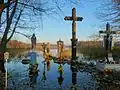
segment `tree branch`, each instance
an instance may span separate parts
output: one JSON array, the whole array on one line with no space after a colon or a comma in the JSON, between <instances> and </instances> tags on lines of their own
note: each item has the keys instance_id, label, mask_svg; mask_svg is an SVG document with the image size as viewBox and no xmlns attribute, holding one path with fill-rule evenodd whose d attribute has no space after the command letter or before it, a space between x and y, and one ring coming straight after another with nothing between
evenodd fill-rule
<instances>
[{"instance_id":1,"label":"tree branch","mask_svg":"<svg viewBox=\"0 0 120 90\"><path fill-rule=\"evenodd\" d=\"M9 6L10 5L16 2L16 0L10 0L10 3L7 2L5 3L4 4L3 10Z\"/></svg>"},{"instance_id":2,"label":"tree branch","mask_svg":"<svg viewBox=\"0 0 120 90\"><path fill-rule=\"evenodd\" d=\"M16 22L14 27L12 31L12 33L8 39L7 38L7 42L11 39L14 33L18 23L22 13L25 6L24 6L22 10L21 10Z\"/></svg>"},{"instance_id":3,"label":"tree branch","mask_svg":"<svg viewBox=\"0 0 120 90\"><path fill-rule=\"evenodd\" d=\"M19 2L17 3L23 5L33 8L33 10L36 10L41 12L45 12L46 10L41 8L37 8L34 6L24 3Z\"/></svg>"},{"instance_id":4,"label":"tree branch","mask_svg":"<svg viewBox=\"0 0 120 90\"><path fill-rule=\"evenodd\" d=\"M24 36L28 38L29 39L31 39L31 35L29 35L16 31L13 33L16 33ZM13 32L12 30L11 31Z\"/></svg>"}]
</instances>

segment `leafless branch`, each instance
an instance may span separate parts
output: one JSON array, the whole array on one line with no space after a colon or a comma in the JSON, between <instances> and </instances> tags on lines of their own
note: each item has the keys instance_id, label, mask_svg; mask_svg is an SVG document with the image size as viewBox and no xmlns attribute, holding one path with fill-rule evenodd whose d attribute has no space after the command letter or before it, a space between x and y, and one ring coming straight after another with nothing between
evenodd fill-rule
<instances>
[{"instance_id":1,"label":"leafless branch","mask_svg":"<svg viewBox=\"0 0 120 90\"><path fill-rule=\"evenodd\" d=\"M102 20L104 23L104 21L108 21L112 23L116 24L120 22L120 4L119 0L109 0L109 2L107 2L104 0L103 0L104 2L101 6L99 10L98 11L98 15L97 13L98 18Z\"/></svg>"},{"instance_id":2,"label":"leafless branch","mask_svg":"<svg viewBox=\"0 0 120 90\"><path fill-rule=\"evenodd\" d=\"M22 12L23 11L22 9L18 17L17 22L16 22L11 35L10 36L7 40L7 42L11 39L14 33L18 23Z\"/></svg>"}]
</instances>

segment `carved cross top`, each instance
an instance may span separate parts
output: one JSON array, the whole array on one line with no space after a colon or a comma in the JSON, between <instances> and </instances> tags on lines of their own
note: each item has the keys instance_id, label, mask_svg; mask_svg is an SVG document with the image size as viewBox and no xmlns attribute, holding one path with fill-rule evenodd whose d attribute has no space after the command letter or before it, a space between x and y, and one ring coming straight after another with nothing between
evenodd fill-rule
<instances>
[{"instance_id":1,"label":"carved cross top","mask_svg":"<svg viewBox=\"0 0 120 90\"><path fill-rule=\"evenodd\" d=\"M83 19L83 17L76 17L76 9L74 7L72 10L72 16L65 16L64 20L70 20L73 21L71 20L76 21L82 21Z\"/></svg>"}]
</instances>

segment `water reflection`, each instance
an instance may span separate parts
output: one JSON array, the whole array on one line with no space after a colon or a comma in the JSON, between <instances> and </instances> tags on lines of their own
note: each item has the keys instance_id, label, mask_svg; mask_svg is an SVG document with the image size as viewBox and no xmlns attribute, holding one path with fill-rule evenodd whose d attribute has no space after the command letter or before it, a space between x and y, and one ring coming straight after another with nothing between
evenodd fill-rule
<instances>
[{"instance_id":1,"label":"water reflection","mask_svg":"<svg viewBox=\"0 0 120 90\"><path fill-rule=\"evenodd\" d=\"M30 63L29 69L29 73L30 83L30 87L34 87L34 86L36 83L38 75L38 70L39 72L38 68L38 64L31 65Z\"/></svg>"},{"instance_id":2,"label":"water reflection","mask_svg":"<svg viewBox=\"0 0 120 90\"><path fill-rule=\"evenodd\" d=\"M71 65L66 64L68 63L61 64L63 63L54 63L54 61L50 60L45 60L43 63L43 57L39 56L37 56L37 60L38 59L40 63L39 62L38 68L32 67L28 71L29 64L22 64L20 60L15 60L8 62L8 71L12 73L11 76L12 76L11 79L8 80L8 87L11 87L12 89L12 90L26 90L27 87L27 90L31 90L31 87L34 90L60 90L58 89L67 90L106 90L108 89L105 83L104 82L101 86L102 82L97 82L99 83L101 83L97 86L96 82L97 84L96 80L93 79L93 77L88 71L92 70L92 68L88 67L89 68L83 67L82 66L83 71L81 73L80 70L77 70L76 66L78 66L78 63L77 65L72 62ZM111 89L109 90L117 90L115 87ZM12 84L12 81L16 82L14 83L16 84ZM112 87L112 85L111 84L107 85L110 86ZM15 71L11 71L11 69L13 70ZM13 89L15 87L17 89ZM115 86L117 87L118 85ZM106 88L103 87L105 86Z\"/></svg>"},{"instance_id":3,"label":"water reflection","mask_svg":"<svg viewBox=\"0 0 120 90\"><path fill-rule=\"evenodd\" d=\"M32 87L36 84L38 73L38 71L34 72L33 73L30 69L29 73L30 83L30 87Z\"/></svg>"},{"instance_id":4,"label":"water reflection","mask_svg":"<svg viewBox=\"0 0 120 90\"><path fill-rule=\"evenodd\" d=\"M47 71L50 71L50 65L51 67L50 60L48 60L46 61L47 67Z\"/></svg>"},{"instance_id":5,"label":"water reflection","mask_svg":"<svg viewBox=\"0 0 120 90\"><path fill-rule=\"evenodd\" d=\"M72 77L72 85L71 89L73 90L77 90L76 83L77 85L77 67L76 69L75 65L73 61L71 65Z\"/></svg>"},{"instance_id":6,"label":"water reflection","mask_svg":"<svg viewBox=\"0 0 120 90\"><path fill-rule=\"evenodd\" d=\"M62 88L62 84L64 79L63 76L63 68L61 64L58 66L58 69L59 77L57 77L59 86L61 87L59 88Z\"/></svg>"},{"instance_id":7,"label":"water reflection","mask_svg":"<svg viewBox=\"0 0 120 90\"><path fill-rule=\"evenodd\" d=\"M46 73L46 62L44 60L43 64L44 62L44 66L42 79L41 81L43 81L47 80Z\"/></svg>"}]
</instances>

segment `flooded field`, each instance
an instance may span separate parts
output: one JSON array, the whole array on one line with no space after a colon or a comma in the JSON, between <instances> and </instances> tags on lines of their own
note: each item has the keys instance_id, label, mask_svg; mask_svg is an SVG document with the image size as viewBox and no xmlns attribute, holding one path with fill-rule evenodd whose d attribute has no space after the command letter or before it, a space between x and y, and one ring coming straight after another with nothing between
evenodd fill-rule
<instances>
[{"instance_id":1,"label":"flooded field","mask_svg":"<svg viewBox=\"0 0 120 90\"><path fill-rule=\"evenodd\" d=\"M79 65L79 69L78 66L77 68L75 64L73 65L67 63L63 64L54 63L53 59L52 61L51 59L49 63L48 62L44 62L44 58L38 53L37 59L39 64L38 67L38 72L36 73L32 76L30 75L29 64L23 64L21 63L21 59L12 60L7 63L7 69L9 73L8 78L8 89L13 90L120 90L119 85L114 84L114 85L109 83L103 82L101 82L96 79L94 73L95 75L96 71L94 67L83 66ZM60 69L62 69L62 72L59 72Z\"/></svg>"}]
</instances>

